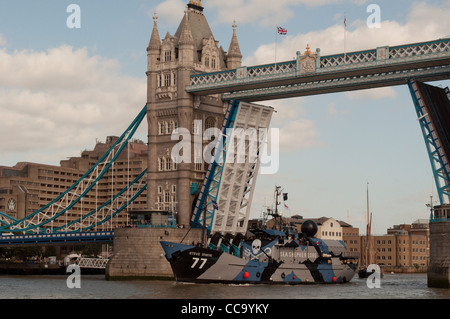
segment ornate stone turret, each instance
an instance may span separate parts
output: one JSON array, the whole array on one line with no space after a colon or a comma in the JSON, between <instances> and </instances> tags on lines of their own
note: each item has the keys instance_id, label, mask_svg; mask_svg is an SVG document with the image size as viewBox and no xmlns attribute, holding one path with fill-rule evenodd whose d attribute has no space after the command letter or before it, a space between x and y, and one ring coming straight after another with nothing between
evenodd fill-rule
<instances>
[{"instance_id":1,"label":"ornate stone turret","mask_svg":"<svg viewBox=\"0 0 450 319\"><path fill-rule=\"evenodd\" d=\"M194 60L194 42L191 30L189 24L189 19L187 10L186 8L185 14L184 21L179 39L178 38L179 54L179 61L181 65L186 66L193 66Z\"/></svg>"},{"instance_id":2,"label":"ornate stone turret","mask_svg":"<svg viewBox=\"0 0 450 319\"><path fill-rule=\"evenodd\" d=\"M201 0L189 0L185 13L174 35L167 34L161 41L157 26L157 16L154 17L154 25L148 49L149 64L147 73L148 83L147 113L148 129L148 155L147 206L150 211L175 211L177 215L177 224L186 226L190 224L191 215L208 166L204 161L202 151L211 141L203 140L201 149L183 150L178 155L179 157L186 152L192 156L189 162L177 162L177 154L173 155L172 151L180 140L171 138L175 128L185 128L191 132L202 133L206 128L221 127L226 110L220 95L200 97L186 92L186 86L190 85L190 76L196 72L218 72L226 70L229 64L234 68L240 65L242 57L235 31L230 47L230 52L227 56L215 39L204 13Z\"/></svg>"},{"instance_id":3,"label":"ornate stone turret","mask_svg":"<svg viewBox=\"0 0 450 319\"><path fill-rule=\"evenodd\" d=\"M227 65L228 69L236 69L236 68L241 66L242 60L242 55L238 41L236 33L236 30L237 26L235 21L234 20L233 27L233 34L227 56Z\"/></svg>"},{"instance_id":4,"label":"ornate stone turret","mask_svg":"<svg viewBox=\"0 0 450 319\"><path fill-rule=\"evenodd\" d=\"M148 48L147 47L147 51L156 50L160 50L161 48L161 42L158 29L157 26L157 22L158 16L157 18L157 14L155 11L153 19L154 21L154 25L151 36Z\"/></svg>"},{"instance_id":5,"label":"ornate stone turret","mask_svg":"<svg viewBox=\"0 0 450 319\"><path fill-rule=\"evenodd\" d=\"M153 66L154 67L157 63L158 59L160 56L161 46L161 42L158 29L157 26L157 21L158 17L155 11L153 19L154 20L154 24L149 44L147 48L148 64L148 71L151 71Z\"/></svg>"}]
</instances>

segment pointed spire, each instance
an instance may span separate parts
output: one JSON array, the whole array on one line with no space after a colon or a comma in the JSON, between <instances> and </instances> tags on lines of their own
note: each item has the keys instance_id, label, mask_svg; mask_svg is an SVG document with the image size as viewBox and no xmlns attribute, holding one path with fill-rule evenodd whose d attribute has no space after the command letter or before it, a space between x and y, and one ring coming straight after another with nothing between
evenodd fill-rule
<instances>
[{"instance_id":1,"label":"pointed spire","mask_svg":"<svg viewBox=\"0 0 450 319\"><path fill-rule=\"evenodd\" d=\"M242 58L242 54L241 53L240 48L237 37L236 32L237 25L235 20L234 19L233 26L233 34L232 38L228 52L228 57L231 57Z\"/></svg>"},{"instance_id":2,"label":"pointed spire","mask_svg":"<svg viewBox=\"0 0 450 319\"><path fill-rule=\"evenodd\" d=\"M183 25L178 44L181 45L192 45L195 43L194 42L189 22L188 8L186 8L185 12L184 21Z\"/></svg>"},{"instance_id":3,"label":"pointed spire","mask_svg":"<svg viewBox=\"0 0 450 319\"><path fill-rule=\"evenodd\" d=\"M242 55L238 41L238 39L236 33L236 27L237 29L236 21L234 21L233 26L233 34L227 56L227 65L228 69L234 69L241 66L242 60Z\"/></svg>"},{"instance_id":4,"label":"pointed spire","mask_svg":"<svg viewBox=\"0 0 450 319\"><path fill-rule=\"evenodd\" d=\"M154 21L154 25L151 36L148 48L147 47L148 52L150 50L157 50L161 49L161 42L158 29L157 26L157 21L158 17L156 11L155 11L153 19Z\"/></svg>"}]
</instances>

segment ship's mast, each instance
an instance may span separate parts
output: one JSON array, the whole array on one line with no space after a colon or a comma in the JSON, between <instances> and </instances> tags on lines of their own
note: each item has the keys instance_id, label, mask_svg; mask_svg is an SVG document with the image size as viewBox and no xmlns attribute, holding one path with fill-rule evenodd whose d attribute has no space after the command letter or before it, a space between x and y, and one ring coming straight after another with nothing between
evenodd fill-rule
<instances>
[{"instance_id":1,"label":"ship's mast","mask_svg":"<svg viewBox=\"0 0 450 319\"><path fill-rule=\"evenodd\" d=\"M369 191L368 187L369 183L367 181L367 200L366 198L367 203L366 222L366 243L365 260L368 266L371 262L371 234L372 214L370 213L369 204Z\"/></svg>"},{"instance_id":2,"label":"ship's mast","mask_svg":"<svg viewBox=\"0 0 450 319\"><path fill-rule=\"evenodd\" d=\"M278 198L280 194L279 190L281 189L281 186L275 186L275 195L274 193L275 199L275 213L274 217L279 219L278 223L279 223L279 229L281 232L281 217L278 212L278 204L279 206ZM274 228L277 229L277 227ZM275 220L276 222L276 219Z\"/></svg>"}]
</instances>

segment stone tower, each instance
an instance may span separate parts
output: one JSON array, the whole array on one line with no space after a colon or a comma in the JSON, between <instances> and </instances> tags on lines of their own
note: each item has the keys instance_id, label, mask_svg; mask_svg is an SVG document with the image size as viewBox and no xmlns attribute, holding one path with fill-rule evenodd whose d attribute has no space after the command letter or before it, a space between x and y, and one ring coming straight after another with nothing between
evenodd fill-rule
<instances>
[{"instance_id":1,"label":"stone tower","mask_svg":"<svg viewBox=\"0 0 450 319\"><path fill-rule=\"evenodd\" d=\"M190 84L190 75L194 72L217 72L235 68L241 66L242 56L236 34L236 23L233 24L233 33L229 51L225 52L215 39L204 14L201 0L191 0L186 8L184 16L175 34L170 36L169 32L161 41L158 29L156 12L154 18L154 24L148 48L148 68L147 73L148 82L147 109L149 154L148 159L148 183L147 204L149 210L169 211L173 208L177 215L178 225L189 225L193 208L207 170L207 165L204 161L202 152L195 151L193 134L191 137L191 162L175 164L171 156L172 148L180 141L170 139L174 128L186 128L192 133L202 133L206 128L221 127L226 109L220 95L196 97L186 92L185 87ZM203 140L203 146L209 144L212 140Z\"/></svg>"}]
</instances>

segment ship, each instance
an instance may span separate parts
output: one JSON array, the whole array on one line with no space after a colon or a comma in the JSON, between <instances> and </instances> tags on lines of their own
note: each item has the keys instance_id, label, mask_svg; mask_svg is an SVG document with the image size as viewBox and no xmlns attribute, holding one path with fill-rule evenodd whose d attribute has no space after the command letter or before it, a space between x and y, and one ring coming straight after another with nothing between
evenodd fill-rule
<instances>
[{"instance_id":1,"label":"ship","mask_svg":"<svg viewBox=\"0 0 450 319\"><path fill-rule=\"evenodd\" d=\"M188 283L258 284L307 284L318 283L333 284L349 282L354 276L357 270L359 253L348 252L343 241L339 240L328 240L315 237L319 226L312 220L306 220L301 226L301 233L296 233L291 226L277 229L261 229L244 234L239 233L235 235L215 233L207 242L190 245L180 243L160 241L177 282Z\"/></svg>"}]
</instances>

